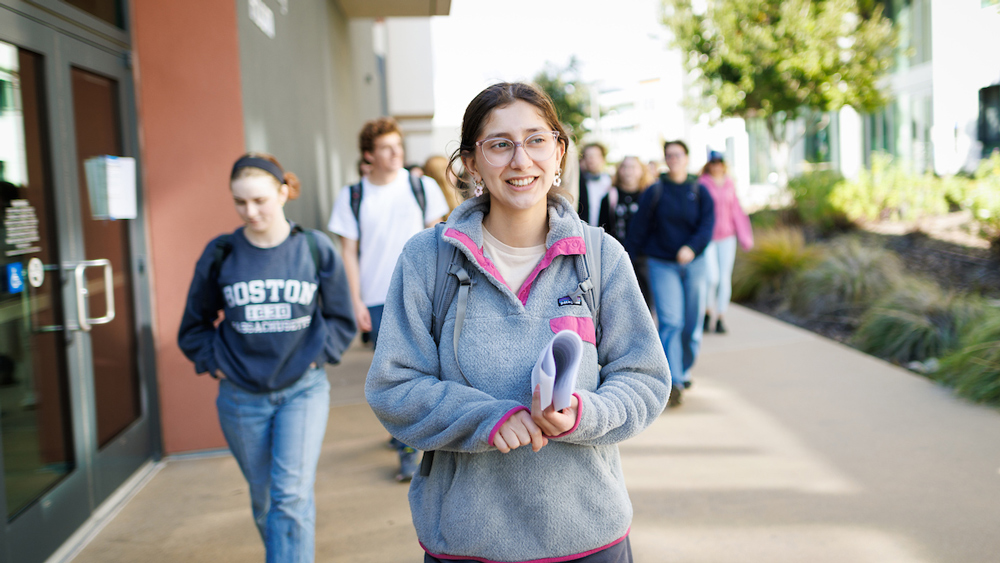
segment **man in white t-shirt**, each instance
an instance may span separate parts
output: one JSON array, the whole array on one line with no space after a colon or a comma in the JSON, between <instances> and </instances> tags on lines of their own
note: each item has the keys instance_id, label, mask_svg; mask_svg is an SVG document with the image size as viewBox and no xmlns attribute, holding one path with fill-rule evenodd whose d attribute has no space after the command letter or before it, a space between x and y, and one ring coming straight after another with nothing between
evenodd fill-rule
<instances>
[{"instance_id":1,"label":"man in white t-shirt","mask_svg":"<svg viewBox=\"0 0 1000 563\"><path fill-rule=\"evenodd\" d=\"M354 311L359 329L370 332L372 341L376 346L379 327L391 277L403 247L410 237L440 221L450 209L437 183L429 177L414 178L403 168L404 158L402 136L396 122L390 118L379 118L365 124L358 137L363 160L370 165L370 171L358 184L343 188L334 205L328 229L341 237L344 267L350 287ZM391 443L399 452L400 467L396 480L410 481L417 470L417 450L392 438Z\"/></svg>"},{"instance_id":2,"label":"man in white t-shirt","mask_svg":"<svg viewBox=\"0 0 1000 563\"><path fill-rule=\"evenodd\" d=\"M590 143L582 148L582 164L580 172L580 184L578 212L581 218L593 226L598 226L598 217L601 201L611 188L612 180L609 174L605 173L607 151L600 143Z\"/></svg>"},{"instance_id":3,"label":"man in white t-shirt","mask_svg":"<svg viewBox=\"0 0 1000 563\"><path fill-rule=\"evenodd\" d=\"M403 167L404 155L402 136L396 122L390 118L379 118L365 124L358 138L363 160L371 165L370 173L360 181L360 187L345 187L340 193L335 203L328 227L330 231L341 236L344 264L350 287L357 324L362 331L370 332L372 341L376 343L382 310L394 268L404 245L411 236L440 221L450 209L439 187L430 177L412 179Z\"/></svg>"}]
</instances>

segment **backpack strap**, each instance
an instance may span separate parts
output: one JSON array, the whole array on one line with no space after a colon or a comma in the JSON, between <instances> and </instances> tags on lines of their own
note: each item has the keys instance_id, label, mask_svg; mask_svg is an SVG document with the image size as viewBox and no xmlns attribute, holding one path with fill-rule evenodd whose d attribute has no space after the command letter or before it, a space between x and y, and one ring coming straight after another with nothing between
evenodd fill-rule
<instances>
[{"instance_id":1,"label":"backpack strap","mask_svg":"<svg viewBox=\"0 0 1000 563\"><path fill-rule=\"evenodd\" d=\"M435 228L435 235L437 242L437 260L434 289L432 296L432 308L431 331L436 344L440 344L443 320L449 305L454 298L456 287L449 283L449 269L458 257L458 249L445 241L443 235L445 223L439 223Z\"/></svg>"},{"instance_id":2,"label":"backpack strap","mask_svg":"<svg viewBox=\"0 0 1000 563\"><path fill-rule=\"evenodd\" d=\"M466 259L457 247L445 241L443 234L446 223L438 223L435 227L435 235L437 242L437 256L434 287L432 302L431 333L436 344L440 345L443 321L449 306L454 299L457 290L458 300L456 322L453 339L456 363L458 363L457 347L462 328L467 307L469 290L472 282L465 267ZM430 474L435 451L424 451L420 467L420 475L425 477ZM450 283L452 275L458 280L457 284Z\"/></svg>"},{"instance_id":3,"label":"backpack strap","mask_svg":"<svg viewBox=\"0 0 1000 563\"><path fill-rule=\"evenodd\" d=\"M303 234L306 238L309 248L317 273L318 278L321 270L321 260L317 242L315 237L315 233L310 230L305 229L297 224L292 227L292 233L296 233Z\"/></svg>"},{"instance_id":4,"label":"backpack strap","mask_svg":"<svg viewBox=\"0 0 1000 563\"><path fill-rule=\"evenodd\" d=\"M217 238L213 251L213 259L208 271L208 281L215 289L212 291L213 301L204 303L203 312L203 319L213 323L218 314L218 306L220 302L221 288L218 281L222 264L232 251L233 247L232 238L233 234L226 234Z\"/></svg>"},{"instance_id":5,"label":"backpack strap","mask_svg":"<svg viewBox=\"0 0 1000 563\"><path fill-rule=\"evenodd\" d=\"M409 175L411 190L416 200L421 211L421 224L426 223L426 195L423 183L421 179L412 175Z\"/></svg>"},{"instance_id":6,"label":"backpack strap","mask_svg":"<svg viewBox=\"0 0 1000 563\"><path fill-rule=\"evenodd\" d=\"M447 242L443 237L444 223L440 223L435 226L435 233L437 241L437 262L434 291L432 299L432 309L431 330L436 344L440 344L443 322L449 306L454 299L457 290L457 302L456 321L454 329L453 342L456 364L458 364L458 343L463 326L467 308L469 291L471 287L471 279L466 268L466 258L457 247ZM451 276L457 280L457 284L451 284ZM459 363L459 370L462 371Z\"/></svg>"},{"instance_id":7,"label":"backpack strap","mask_svg":"<svg viewBox=\"0 0 1000 563\"><path fill-rule=\"evenodd\" d=\"M595 328L596 343L601 343L602 331L600 320L601 281L602 271L602 248L603 228L585 225L584 233L586 250L584 261L586 271L588 278L578 286L583 290L585 282L589 285L584 291L583 296L592 312Z\"/></svg>"},{"instance_id":8,"label":"backpack strap","mask_svg":"<svg viewBox=\"0 0 1000 563\"><path fill-rule=\"evenodd\" d=\"M349 186L350 194L350 205L352 213L356 221L358 232L358 252L360 255L361 224L360 219L361 202L363 195L363 189L362 180L357 183Z\"/></svg>"}]
</instances>

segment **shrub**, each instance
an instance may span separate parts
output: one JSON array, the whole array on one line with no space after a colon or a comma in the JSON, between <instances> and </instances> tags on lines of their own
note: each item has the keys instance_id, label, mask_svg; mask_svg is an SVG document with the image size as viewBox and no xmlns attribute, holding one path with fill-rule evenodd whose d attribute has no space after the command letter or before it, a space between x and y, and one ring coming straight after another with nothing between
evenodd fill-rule
<instances>
[{"instance_id":1,"label":"shrub","mask_svg":"<svg viewBox=\"0 0 1000 563\"><path fill-rule=\"evenodd\" d=\"M975 180L974 186L967 194L966 206L970 208L976 220L980 223L984 235L994 241L1000 240L1000 152L995 151L989 159L984 159L980 164L974 176Z\"/></svg>"},{"instance_id":2,"label":"shrub","mask_svg":"<svg viewBox=\"0 0 1000 563\"><path fill-rule=\"evenodd\" d=\"M793 209L787 208L780 208L776 209L766 208L754 212L749 215L752 227L756 231L762 231L795 224L799 221Z\"/></svg>"},{"instance_id":3,"label":"shrub","mask_svg":"<svg viewBox=\"0 0 1000 563\"><path fill-rule=\"evenodd\" d=\"M973 401L1000 404L1000 311L994 308L962 339L962 348L942 358L936 378L945 383L954 386L957 393Z\"/></svg>"},{"instance_id":4,"label":"shrub","mask_svg":"<svg viewBox=\"0 0 1000 563\"><path fill-rule=\"evenodd\" d=\"M901 363L937 358L958 348L961 335L968 331L976 320L982 315L983 306L981 300L945 292L936 285L922 280L910 279L900 285L898 289L866 313L858 330L852 338L853 344L860 350L883 358Z\"/></svg>"},{"instance_id":5,"label":"shrub","mask_svg":"<svg viewBox=\"0 0 1000 563\"><path fill-rule=\"evenodd\" d=\"M883 248L866 246L854 235L837 239L827 247L824 257L815 267L801 272L789 289L789 307L795 314L810 317L840 313L861 313L900 284L903 265L899 258L892 252Z\"/></svg>"},{"instance_id":6,"label":"shrub","mask_svg":"<svg viewBox=\"0 0 1000 563\"><path fill-rule=\"evenodd\" d=\"M843 211L851 221L873 221L886 219L909 220L928 215L939 215L948 212L947 186L932 174L914 174L894 161L891 156L875 152L872 156L871 170L862 170L857 179L845 181L836 185L829 198L831 205Z\"/></svg>"},{"instance_id":7,"label":"shrub","mask_svg":"<svg viewBox=\"0 0 1000 563\"><path fill-rule=\"evenodd\" d=\"M781 291L790 277L815 262L819 254L815 247L806 245L801 231L793 228L780 227L759 232L755 235L755 245L752 250L740 253L737 258L733 276L733 300L738 301L749 301L773 297Z\"/></svg>"},{"instance_id":8,"label":"shrub","mask_svg":"<svg viewBox=\"0 0 1000 563\"><path fill-rule=\"evenodd\" d=\"M813 226L825 233L838 229L844 229L851 226L851 222L842 210L831 203L830 197L837 185L845 180L839 172L833 171L816 171L803 174L789 181L788 187L795 203L796 210L802 223Z\"/></svg>"}]
</instances>

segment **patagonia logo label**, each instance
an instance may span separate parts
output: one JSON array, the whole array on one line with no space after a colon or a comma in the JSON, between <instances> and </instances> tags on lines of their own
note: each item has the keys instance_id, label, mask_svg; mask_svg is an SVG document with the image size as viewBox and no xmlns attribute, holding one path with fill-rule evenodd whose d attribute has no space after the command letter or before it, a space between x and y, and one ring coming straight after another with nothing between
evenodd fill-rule
<instances>
[{"instance_id":1,"label":"patagonia logo label","mask_svg":"<svg viewBox=\"0 0 1000 563\"><path fill-rule=\"evenodd\" d=\"M577 296L575 297L567 295L558 299L558 306L578 305L582 305L582 296Z\"/></svg>"}]
</instances>

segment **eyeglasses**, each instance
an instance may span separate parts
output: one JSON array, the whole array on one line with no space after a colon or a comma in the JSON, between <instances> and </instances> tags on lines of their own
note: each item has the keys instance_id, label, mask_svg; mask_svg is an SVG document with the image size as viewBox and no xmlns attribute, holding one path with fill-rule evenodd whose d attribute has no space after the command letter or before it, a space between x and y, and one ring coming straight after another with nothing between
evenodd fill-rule
<instances>
[{"instance_id":1,"label":"eyeglasses","mask_svg":"<svg viewBox=\"0 0 1000 563\"><path fill-rule=\"evenodd\" d=\"M476 142L476 146L480 148L485 159L490 165L500 167L505 166L512 161L518 147L523 148L528 157L535 161L544 161L548 159L555 153L555 149L558 143L559 131L546 131L529 135L524 141L519 143L505 138L491 138Z\"/></svg>"}]
</instances>

